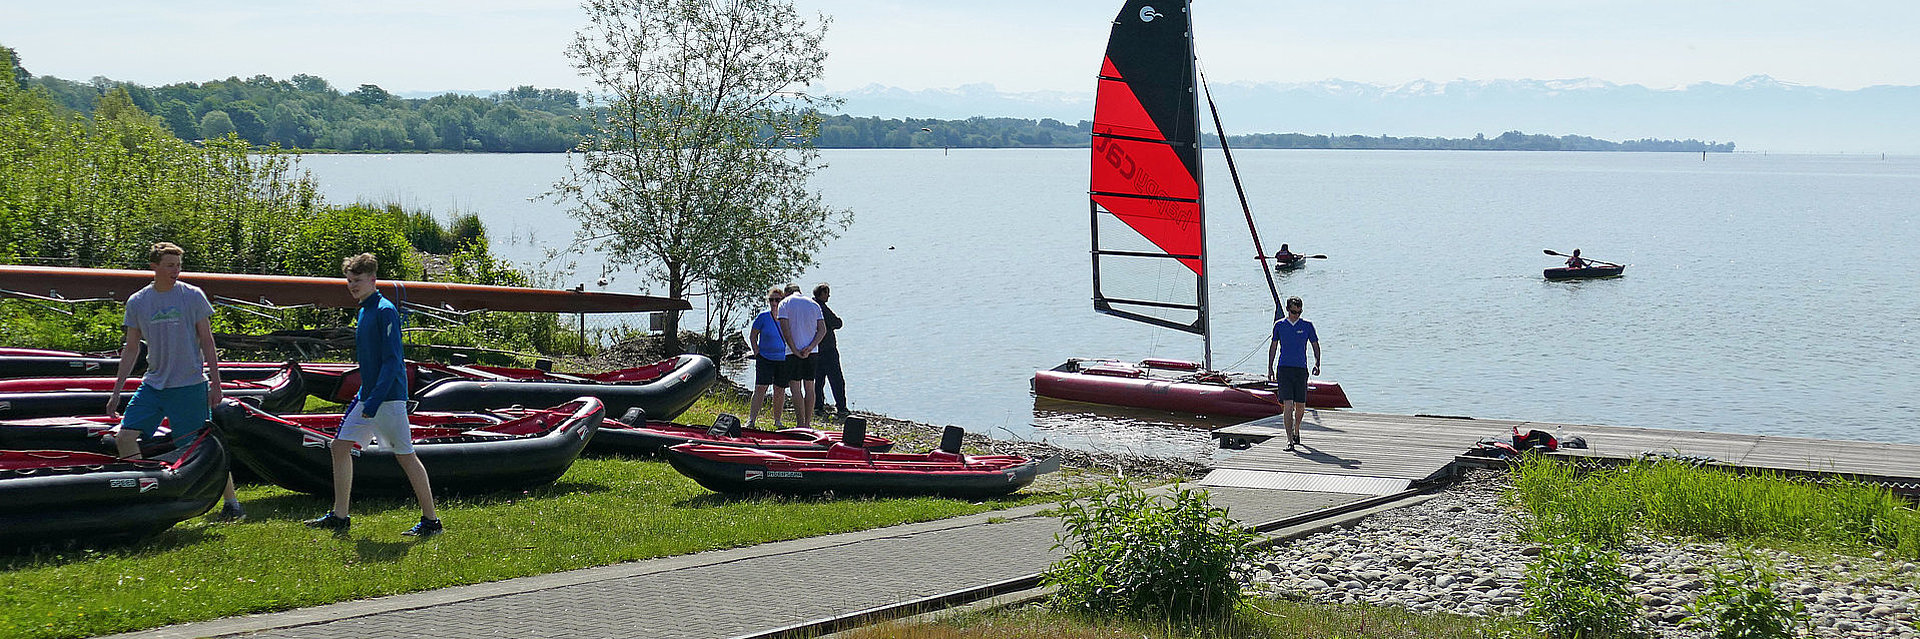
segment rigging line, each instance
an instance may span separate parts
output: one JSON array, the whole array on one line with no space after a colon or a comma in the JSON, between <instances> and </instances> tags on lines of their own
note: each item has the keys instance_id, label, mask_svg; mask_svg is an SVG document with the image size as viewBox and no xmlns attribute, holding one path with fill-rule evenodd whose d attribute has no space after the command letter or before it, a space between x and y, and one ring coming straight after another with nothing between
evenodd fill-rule
<instances>
[{"instance_id":1,"label":"rigging line","mask_svg":"<svg viewBox=\"0 0 1920 639\"><path fill-rule=\"evenodd\" d=\"M1263 340L1259 343L1257 343L1245 354L1228 367L1230 369L1237 369L1248 360L1258 353L1260 348L1267 340Z\"/></svg>"},{"instance_id":2,"label":"rigging line","mask_svg":"<svg viewBox=\"0 0 1920 639\"><path fill-rule=\"evenodd\" d=\"M1237 172L1237 168L1229 146L1224 129L1203 70L1198 70L1201 87L1206 96L1208 105L1233 183L1246 219L1257 255L1264 258L1265 254L1249 204ZM1265 262L1261 260L1260 269L1266 281L1274 304L1279 305L1279 296L1272 272L1268 269Z\"/></svg>"}]
</instances>

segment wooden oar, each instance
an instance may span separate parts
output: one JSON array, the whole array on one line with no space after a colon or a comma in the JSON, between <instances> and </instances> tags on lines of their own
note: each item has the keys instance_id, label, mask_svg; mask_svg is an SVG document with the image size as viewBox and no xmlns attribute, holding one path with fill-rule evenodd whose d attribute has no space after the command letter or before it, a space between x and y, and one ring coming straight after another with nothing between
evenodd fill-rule
<instances>
[{"instance_id":1,"label":"wooden oar","mask_svg":"<svg viewBox=\"0 0 1920 639\"><path fill-rule=\"evenodd\" d=\"M1615 263L1584 257L1581 257L1580 259L1598 264L1617 267L1622 266ZM1559 253L1550 249L1543 249L1543 252L1548 255L1563 257L1574 257L1572 256Z\"/></svg>"}]
</instances>

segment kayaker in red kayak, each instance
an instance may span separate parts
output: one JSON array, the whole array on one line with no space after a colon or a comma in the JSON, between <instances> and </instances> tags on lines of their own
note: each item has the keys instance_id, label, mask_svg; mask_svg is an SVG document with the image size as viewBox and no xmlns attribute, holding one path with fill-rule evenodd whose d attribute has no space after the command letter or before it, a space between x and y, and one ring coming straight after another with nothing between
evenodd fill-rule
<instances>
[{"instance_id":1,"label":"kayaker in red kayak","mask_svg":"<svg viewBox=\"0 0 1920 639\"><path fill-rule=\"evenodd\" d=\"M1576 248L1566 261L1566 267L1570 269L1579 269L1586 268L1590 265L1588 261L1580 256L1581 250Z\"/></svg>"}]
</instances>

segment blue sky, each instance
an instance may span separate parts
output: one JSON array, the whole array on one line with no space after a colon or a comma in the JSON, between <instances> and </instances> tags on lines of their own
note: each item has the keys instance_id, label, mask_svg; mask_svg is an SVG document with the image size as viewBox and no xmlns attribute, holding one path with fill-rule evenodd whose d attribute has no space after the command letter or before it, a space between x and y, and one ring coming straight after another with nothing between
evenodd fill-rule
<instances>
[{"instance_id":1,"label":"blue sky","mask_svg":"<svg viewBox=\"0 0 1920 639\"><path fill-rule=\"evenodd\" d=\"M1788 82L1844 89L1883 84L1920 85L1920 40L1907 32L1920 23L1920 2L1897 0L1813 2L1766 0L1457 0L1197 0L1194 16L1202 61L1214 81L1295 82L1334 78L1385 85L1414 81L1590 78L1662 88L1702 82L1728 83L1758 73ZM346 88L369 82L393 91L488 90L520 85L585 89L560 52L584 16L574 2L533 0L188 0L157 2L150 0L0 0L0 43L19 50L29 71L77 80L99 75L151 85L231 76L315 74ZM1007 91L1087 89L1111 18L1121 3L1115 0L978 0L954 2L891 0L795 0L803 12L832 15L825 91L877 84L920 90L986 82Z\"/></svg>"}]
</instances>

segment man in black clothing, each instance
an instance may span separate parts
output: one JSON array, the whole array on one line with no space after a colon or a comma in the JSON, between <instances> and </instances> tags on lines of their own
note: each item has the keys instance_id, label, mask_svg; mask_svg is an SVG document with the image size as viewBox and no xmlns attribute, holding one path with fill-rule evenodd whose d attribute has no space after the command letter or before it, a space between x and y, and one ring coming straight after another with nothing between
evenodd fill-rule
<instances>
[{"instance_id":1,"label":"man in black clothing","mask_svg":"<svg viewBox=\"0 0 1920 639\"><path fill-rule=\"evenodd\" d=\"M844 416L849 412L844 379L837 344L836 332L843 324L842 319L836 315L828 305L830 287L823 282L813 289L813 298L821 307L827 331L820 343L816 354L815 373L816 387L814 413L825 414L825 400L827 385L831 383L837 413Z\"/></svg>"}]
</instances>

